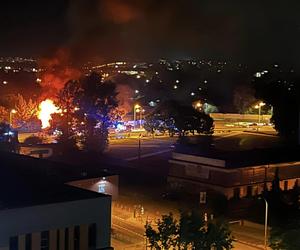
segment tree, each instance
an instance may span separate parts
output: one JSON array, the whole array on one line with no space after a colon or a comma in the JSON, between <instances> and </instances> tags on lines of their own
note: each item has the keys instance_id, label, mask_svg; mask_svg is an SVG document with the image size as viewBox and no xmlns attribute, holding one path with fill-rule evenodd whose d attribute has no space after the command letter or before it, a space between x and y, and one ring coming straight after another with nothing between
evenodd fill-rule
<instances>
[{"instance_id":1,"label":"tree","mask_svg":"<svg viewBox=\"0 0 300 250\"><path fill-rule=\"evenodd\" d=\"M159 130L160 124L163 121L160 121L155 115L153 116L148 116L145 118L144 127L144 128L147 132L152 134L153 136L155 132L157 130Z\"/></svg>"},{"instance_id":2,"label":"tree","mask_svg":"<svg viewBox=\"0 0 300 250\"><path fill-rule=\"evenodd\" d=\"M200 134L212 134L214 129L213 119L208 115L202 112L195 110L192 106L188 106L182 105L175 101L170 101L162 104L151 114L147 118L149 122L146 122L146 127L150 127L150 130L154 130L154 126L158 126L155 130L159 130L161 126L171 134L177 131L183 136L189 131L193 133L196 132Z\"/></svg>"},{"instance_id":3,"label":"tree","mask_svg":"<svg viewBox=\"0 0 300 250\"><path fill-rule=\"evenodd\" d=\"M271 192L275 194L279 194L281 192L280 185L279 170L278 166L275 170L274 176L274 180L273 178L272 183Z\"/></svg>"},{"instance_id":4,"label":"tree","mask_svg":"<svg viewBox=\"0 0 300 250\"><path fill-rule=\"evenodd\" d=\"M5 107L1 106L0 107L0 122L8 122L9 113L7 109Z\"/></svg>"},{"instance_id":5,"label":"tree","mask_svg":"<svg viewBox=\"0 0 300 250\"><path fill-rule=\"evenodd\" d=\"M80 121L77 113L79 109L76 105L76 98L80 91L81 91L79 81L71 80L66 83L57 96L57 101L56 105L59 107L62 112L53 116L53 122L54 126L61 132L58 139L59 143L63 146L61 150L65 153L72 151L76 148L76 129L78 132L80 125Z\"/></svg>"},{"instance_id":6,"label":"tree","mask_svg":"<svg viewBox=\"0 0 300 250\"><path fill-rule=\"evenodd\" d=\"M236 87L234 91L233 100L234 105L237 111L242 114L246 113L256 102L257 104L257 100L255 97L255 90L249 86L245 85L240 85Z\"/></svg>"},{"instance_id":7,"label":"tree","mask_svg":"<svg viewBox=\"0 0 300 250\"><path fill-rule=\"evenodd\" d=\"M177 222L174 218L172 214L167 215L163 215L162 218L157 221L157 231L153 229L151 225L148 222L145 226L146 231L145 232L146 236L149 240L149 241L151 248L159 249L164 250L171 249L172 247L175 248L177 244L178 240L178 228Z\"/></svg>"},{"instance_id":8,"label":"tree","mask_svg":"<svg viewBox=\"0 0 300 250\"><path fill-rule=\"evenodd\" d=\"M296 250L300 249L300 220L299 211L297 216L294 215L292 218L286 218L283 224L272 226L272 227L270 239L270 247L274 250Z\"/></svg>"},{"instance_id":9,"label":"tree","mask_svg":"<svg viewBox=\"0 0 300 250\"><path fill-rule=\"evenodd\" d=\"M203 218L199 212L193 211L189 212L181 212L179 222L175 220L172 214L167 215L163 215L161 220L158 220L155 228L153 228L151 224L147 223L145 226L145 235L149 241L150 247L158 250L173 249L183 250L190 249L198 249L209 250L214 246L217 250L232 249L232 245L233 239L226 223L219 221L214 221L204 222Z\"/></svg>"},{"instance_id":10,"label":"tree","mask_svg":"<svg viewBox=\"0 0 300 250\"><path fill-rule=\"evenodd\" d=\"M281 136L287 139L291 142L296 143L298 138L299 130L299 122L300 100L300 83L299 85L300 77L293 72L288 70L279 69L275 71L258 77L254 81L254 85L256 90L256 94L257 98L261 99L273 106L273 112L272 121L275 125L275 129L278 131Z\"/></svg>"},{"instance_id":11,"label":"tree","mask_svg":"<svg viewBox=\"0 0 300 250\"><path fill-rule=\"evenodd\" d=\"M103 82L100 76L96 73L90 73L92 74L84 78L80 81L81 90L77 99L78 107L80 107L79 114L82 121L83 119L85 124L84 137L84 147L87 151L94 152L98 153L103 151L106 147L108 143L108 128L111 124L111 114L118 105L116 87L114 83L110 81Z\"/></svg>"},{"instance_id":12,"label":"tree","mask_svg":"<svg viewBox=\"0 0 300 250\"><path fill-rule=\"evenodd\" d=\"M15 123L16 123L18 127L19 127L30 124L28 123L35 120L36 120L36 116L38 108L37 107L37 103L35 102L31 99L27 100L20 94L18 94L15 106L16 113L14 116Z\"/></svg>"},{"instance_id":13,"label":"tree","mask_svg":"<svg viewBox=\"0 0 300 250\"><path fill-rule=\"evenodd\" d=\"M63 134L62 139L77 137L85 151L98 153L103 152L107 145L108 141L108 128L111 124L113 113L117 107L118 103L116 98L117 94L115 84L111 82L103 82L100 76L96 73L91 73L91 74L76 81L69 81L60 92L58 96L58 105L63 111L63 117L61 125Z\"/></svg>"},{"instance_id":14,"label":"tree","mask_svg":"<svg viewBox=\"0 0 300 250\"><path fill-rule=\"evenodd\" d=\"M215 220L217 221L212 221L208 223L207 234L207 245L210 250L212 246L216 250L221 250L225 249L228 250L233 248L233 239L231 235L231 233L227 224L222 222L221 220Z\"/></svg>"},{"instance_id":15,"label":"tree","mask_svg":"<svg viewBox=\"0 0 300 250\"><path fill-rule=\"evenodd\" d=\"M164 133L168 132L170 136L173 136L176 131L175 124L174 120L172 118L161 116L163 115L157 114L152 114L150 115L149 115L145 118L144 127L145 130L153 135L157 131L163 133Z\"/></svg>"},{"instance_id":16,"label":"tree","mask_svg":"<svg viewBox=\"0 0 300 250\"><path fill-rule=\"evenodd\" d=\"M187 249L190 247L197 249L205 246L206 244L206 239L205 234L206 236L205 224L202 217L199 212L191 211L193 212L182 212L180 217L179 232L179 243L182 249Z\"/></svg>"},{"instance_id":17,"label":"tree","mask_svg":"<svg viewBox=\"0 0 300 250\"><path fill-rule=\"evenodd\" d=\"M4 151L13 152L17 152L18 150L18 136L17 132L12 130L9 124L2 122L0 124L0 150Z\"/></svg>"}]
</instances>

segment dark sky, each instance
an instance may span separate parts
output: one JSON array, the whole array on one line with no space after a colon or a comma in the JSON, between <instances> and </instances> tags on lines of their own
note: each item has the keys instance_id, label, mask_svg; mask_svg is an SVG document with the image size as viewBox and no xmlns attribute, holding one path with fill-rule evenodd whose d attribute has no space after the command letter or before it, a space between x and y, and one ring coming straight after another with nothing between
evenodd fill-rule
<instances>
[{"instance_id":1,"label":"dark sky","mask_svg":"<svg viewBox=\"0 0 300 250\"><path fill-rule=\"evenodd\" d=\"M80 60L97 59L107 61L118 59L130 59L134 60L153 59L164 57L173 59L192 58L225 58L247 63L258 64L273 62L280 62L300 65L300 0L158 0L70 0L34 1L2 1L0 9L0 55L48 56L55 53L58 48L69 48L73 58Z\"/></svg>"}]
</instances>

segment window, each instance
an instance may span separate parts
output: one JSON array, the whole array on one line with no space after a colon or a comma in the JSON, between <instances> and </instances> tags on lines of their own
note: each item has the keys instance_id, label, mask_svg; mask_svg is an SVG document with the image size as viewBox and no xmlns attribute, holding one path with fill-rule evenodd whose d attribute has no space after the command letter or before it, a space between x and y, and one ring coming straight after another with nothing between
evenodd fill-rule
<instances>
[{"instance_id":1,"label":"window","mask_svg":"<svg viewBox=\"0 0 300 250\"><path fill-rule=\"evenodd\" d=\"M101 193L105 193L106 191L106 182L102 181L101 182L100 184L99 182L98 188L98 192Z\"/></svg>"},{"instance_id":2,"label":"window","mask_svg":"<svg viewBox=\"0 0 300 250\"><path fill-rule=\"evenodd\" d=\"M25 239L25 250L31 250L32 246L32 241L31 234L26 234Z\"/></svg>"},{"instance_id":3,"label":"window","mask_svg":"<svg viewBox=\"0 0 300 250\"><path fill-rule=\"evenodd\" d=\"M16 235L15 237L11 237L10 239L9 246L9 250L18 250L18 238Z\"/></svg>"},{"instance_id":4,"label":"window","mask_svg":"<svg viewBox=\"0 0 300 250\"><path fill-rule=\"evenodd\" d=\"M60 232L61 231L57 230L57 250L60 250Z\"/></svg>"},{"instance_id":5,"label":"window","mask_svg":"<svg viewBox=\"0 0 300 250\"><path fill-rule=\"evenodd\" d=\"M247 197L251 197L252 195L252 186L247 186L247 195L246 193Z\"/></svg>"},{"instance_id":6,"label":"window","mask_svg":"<svg viewBox=\"0 0 300 250\"><path fill-rule=\"evenodd\" d=\"M44 231L42 232L41 233L41 250L49 250L49 231Z\"/></svg>"},{"instance_id":7,"label":"window","mask_svg":"<svg viewBox=\"0 0 300 250\"><path fill-rule=\"evenodd\" d=\"M69 230L67 227L65 230L65 249L69 249Z\"/></svg>"},{"instance_id":8,"label":"window","mask_svg":"<svg viewBox=\"0 0 300 250\"><path fill-rule=\"evenodd\" d=\"M94 223L95 224L91 224L89 225L88 234L88 243L89 249L95 249L96 247L96 224Z\"/></svg>"},{"instance_id":9,"label":"window","mask_svg":"<svg viewBox=\"0 0 300 250\"><path fill-rule=\"evenodd\" d=\"M79 250L80 246L79 243L80 245L80 226L75 226L74 229L74 250Z\"/></svg>"},{"instance_id":10,"label":"window","mask_svg":"<svg viewBox=\"0 0 300 250\"><path fill-rule=\"evenodd\" d=\"M234 188L233 192L234 190L234 194L233 198L238 199L240 198L240 188Z\"/></svg>"}]
</instances>

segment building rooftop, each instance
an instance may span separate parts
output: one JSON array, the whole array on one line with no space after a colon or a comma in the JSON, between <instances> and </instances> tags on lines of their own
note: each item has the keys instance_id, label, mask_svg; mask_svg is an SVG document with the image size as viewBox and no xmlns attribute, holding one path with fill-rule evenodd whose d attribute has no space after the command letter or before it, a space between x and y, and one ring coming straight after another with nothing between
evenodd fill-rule
<instances>
[{"instance_id":1,"label":"building rooftop","mask_svg":"<svg viewBox=\"0 0 300 250\"><path fill-rule=\"evenodd\" d=\"M4 152L0 152L0 210L46 204L95 198L100 197L105 197L106 195L93 192L69 186L64 184L67 180L78 179L79 179L81 173L69 166L41 159L37 159L31 157ZM82 178L87 178L88 174L85 174Z\"/></svg>"},{"instance_id":2,"label":"building rooftop","mask_svg":"<svg viewBox=\"0 0 300 250\"><path fill-rule=\"evenodd\" d=\"M300 147L297 146L293 147L285 144L277 137L266 136L246 134L234 134L228 137L222 136L224 137L201 138L196 144L196 142L183 145L177 145L175 152L216 159L223 160L225 161L225 166L229 168L234 168L250 166L271 164L289 162L300 161Z\"/></svg>"}]
</instances>

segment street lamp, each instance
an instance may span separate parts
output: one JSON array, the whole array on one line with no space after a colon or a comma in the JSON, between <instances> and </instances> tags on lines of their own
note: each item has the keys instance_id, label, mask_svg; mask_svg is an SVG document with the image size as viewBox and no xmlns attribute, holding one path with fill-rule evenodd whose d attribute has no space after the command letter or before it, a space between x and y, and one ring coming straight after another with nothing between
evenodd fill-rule
<instances>
[{"instance_id":1,"label":"street lamp","mask_svg":"<svg viewBox=\"0 0 300 250\"><path fill-rule=\"evenodd\" d=\"M9 114L9 123L12 128L12 118L13 114L16 114L18 112L14 109L12 109Z\"/></svg>"},{"instance_id":2,"label":"street lamp","mask_svg":"<svg viewBox=\"0 0 300 250\"><path fill-rule=\"evenodd\" d=\"M268 224L268 203L266 199L262 196L260 197L259 198L259 199L263 199L265 202L265 219L264 234L264 249L267 250L267 240L268 234L267 236Z\"/></svg>"},{"instance_id":3,"label":"street lamp","mask_svg":"<svg viewBox=\"0 0 300 250\"><path fill-rule=\"evenodd\" d=\"M258 123L260 123L261 119L261 107L266 105L264 104L266 103L260 102L259 104L255 105L255 107L253 108L258 109Z\"/></svg>"},{"instance_id":4,"label":"street lamp","mask_svg":"<svg viewBox=\"0 0 300 250\"><path fill-rule=\"evenodd\" d=\"M140 106L141 105L138 104L134 105L134 130L136 126L136 117L137 119L136 114L140 112Z\"/></svg>"},{"instance_id":5,"label":"street lamp","mask_svg":"<svg viewBox=\"0 0 300 250\"><path fill-rule=\"evenodd\" d=\"M140 128L141 111L140 107L139 109L138 107L136 110L136 119L138 122ZM137 114L139 114L139 117L137 117Z\"/></svg>"},{"instance_id":6,"label":"street lamp","mask_svg":"<svg viewBox=\"0 0 300 250\"><path fill-rule=\"evenodd\" d=\"M195 105L194 103L195 107L194 105L195 109L200 110L201 110L202 106L202 104L199 100L198 103L197 101Z\"/></svg>"},{"instance_id":7,"label":"street lamp","mask_svg":"<svg viewBox=\"0 0 300 250\"><path fill-rule=\"evenodd\" d=\"M140 113L140 130L142 127L143 114L145 113L145 109L142 109Z\"/></svg>"}]
</instances>

